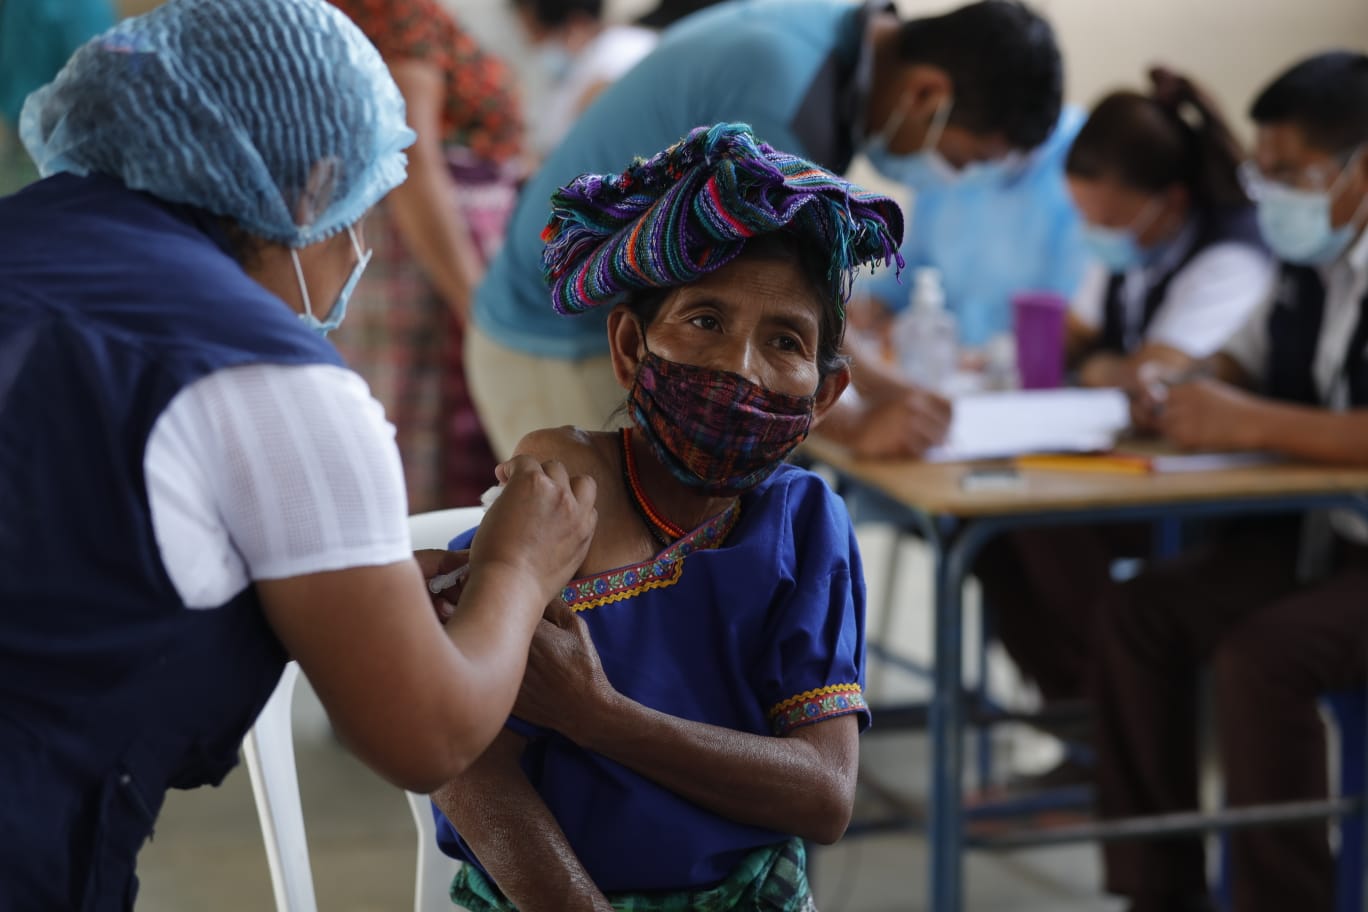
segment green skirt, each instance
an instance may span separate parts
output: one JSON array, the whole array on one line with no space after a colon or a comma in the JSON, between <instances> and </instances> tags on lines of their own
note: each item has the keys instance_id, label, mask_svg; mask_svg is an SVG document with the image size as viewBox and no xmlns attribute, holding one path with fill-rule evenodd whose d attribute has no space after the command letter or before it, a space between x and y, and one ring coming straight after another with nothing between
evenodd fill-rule
<instances>
[{"instance_id":1,"label":"green skirt","mask_svg":"<svg viewBox=\"0 0 1368 912\"><path fill-rule=\"evenodd\" d=\"M757 850L748 855L725 881L705 890L675 893L633 893L608 896L613 908L619 912L817 912L806 876L805 851L801 840L794 839L785 843ZM453 901L470 912L517 912L516 908L478 868L467 863L454 878L450 894Z\"/></svg>"}]
</instances>

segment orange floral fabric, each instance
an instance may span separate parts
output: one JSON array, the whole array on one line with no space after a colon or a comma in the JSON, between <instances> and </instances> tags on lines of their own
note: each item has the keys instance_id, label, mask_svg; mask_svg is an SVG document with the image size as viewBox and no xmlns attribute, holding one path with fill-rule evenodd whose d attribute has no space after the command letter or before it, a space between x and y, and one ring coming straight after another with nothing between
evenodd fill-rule
<instances>
[{"instance_id":1,"label":"orange floral fabric","mask_svg":"<svg viewBox=\"0 0 1368 912\"><path fill-rule=\"evenodd\" d=\"M468 33L463 30L437 0L329 0L350 17L373 42L387 61L414 59L432 62L443 72L446 90L443 117L443 144L466 147L482 158L500 164L519 154L522 131L521 111L512 75L502 60L484 51Z\"/></svg>"}]
</instances>

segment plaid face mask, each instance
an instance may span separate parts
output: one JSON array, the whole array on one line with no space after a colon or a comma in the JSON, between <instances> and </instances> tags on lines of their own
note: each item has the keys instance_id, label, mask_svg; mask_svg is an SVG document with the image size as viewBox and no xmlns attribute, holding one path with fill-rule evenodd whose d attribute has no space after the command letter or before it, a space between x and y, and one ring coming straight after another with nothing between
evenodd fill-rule
<instances>
[{"instance_id":1,"label":"plaid face mask","mask_svg":"<svg viewBox=\"0 0 1368 912\"><path fill-rule=\"evenodd\" d=\"M647 351L638 371L630 398L631 415L657 456L678 480L711 496L735 496L753 488L774 472L786 456L808 436L816 397L788 395L771 391L736 374L669 361Z\"/></svg>"}]
</instances>

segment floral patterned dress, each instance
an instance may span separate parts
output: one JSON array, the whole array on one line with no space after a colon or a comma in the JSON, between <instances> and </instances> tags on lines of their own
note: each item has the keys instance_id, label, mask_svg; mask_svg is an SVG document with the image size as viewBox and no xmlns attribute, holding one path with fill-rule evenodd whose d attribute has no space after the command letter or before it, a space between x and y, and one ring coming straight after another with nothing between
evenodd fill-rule
<instances>
[{"instance_id":1,"label":"floral patterned dress","mask_svg":"<svg viewBox=\"0 0 1368 912\"><path fill-rule=\"evenodd\" d=\"M476 504L482 491L493 483L494 459L466 389L460 327L406 245L383 201L367 220L367 238L376 251L343 325L332 337L349 364L364 376L395 426L407 480L410 512ZM517 194L509 168L519 155L523 127L512 74L501 60L484 51L436 0L329 0L359 25L389 63L413 59L431 63L443 73L442 142L451 163L454 190L448 205L458 206L480 253L488 259L498 247Z\"/></svg>"}]
</instances>

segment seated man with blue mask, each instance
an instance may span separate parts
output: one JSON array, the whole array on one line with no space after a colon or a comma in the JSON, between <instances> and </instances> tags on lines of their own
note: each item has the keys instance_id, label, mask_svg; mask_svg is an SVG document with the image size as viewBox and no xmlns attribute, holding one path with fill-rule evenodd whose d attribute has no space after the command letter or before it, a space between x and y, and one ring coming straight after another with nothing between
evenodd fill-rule
<instances>
[{"instance_id":1,"label":"seated man with blue mask","mask_svg":"<svg viewBox=\"0 0 1368 912\"><path fill-rule=\"evenodd\" d=\"M1104 818L1188 812L1199 806L1198 750L1203 689L1209 689L1226 804L1235 807L1272 802L1325 800L1328 790L1326 735L1317 704L1320 696L1366 686L1365 633L1368 628L1368 526L1353 512L1246 520L1175 560L1158 563L1104 594L1094 649L1099 813ZM1247 176L1264 240L1278 260L1278 282L1240 330L1211 359L1179 366L1160 402L1146 395L1135 406L1136 417L1179 447L1212 450L1265 450L1299 461L1335 467L1368 465L1368 55L1345 51L1308 57L1275 78L1254 100L1255 153ZM1309 821L1299 826L1245 828L1229 834L1234 912L1330 911L1334 906L1334 863L1326 824ZM1158 840L1108 843L1105 848L1106 889L1129 898L1131 912L1209 910L1203 837L1195 834Z\"/></svg>"},{"instance_id":2,"label":"seated man with blue mask","mask_svg":"<svg viewBox=\"0 0 1368 912\"><path fill-rule=\"evenodd\" d=\"M477 292L467 354L473 397L497 453L507 456L524 433L564 423L603 428L620 401L606 351L603 318L590 314L568 323L549 319L536 273L547 200L568 174L611 171L625 158L664 147L702 122L749 122L758 137L842 174L861 150L892 180L930 144L954 168L1002 158L1015 150L1030 150L1047 138L1059 115L1063 67L1051 28L1025 5L1007 0L985 0L936 16L904 21L882 4L852 5L844 0L760 0L724 4L681 21L632 72L599 95L527 185L504 246ZM933 395L893 387L856 406L845 403L829 412L820 431L867 456L915 455L940 439L948 426L949 406Z\"/></svg>"}]
</instances>

